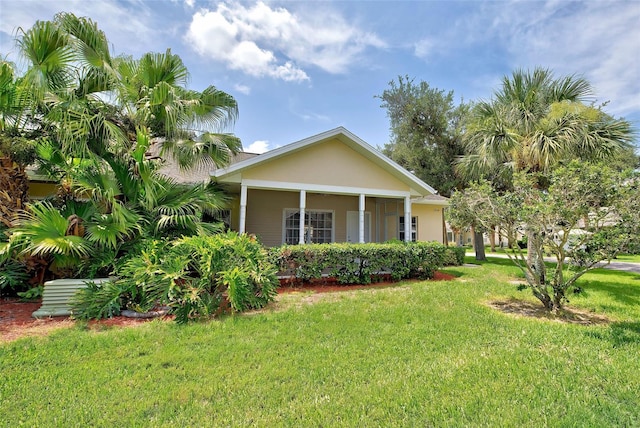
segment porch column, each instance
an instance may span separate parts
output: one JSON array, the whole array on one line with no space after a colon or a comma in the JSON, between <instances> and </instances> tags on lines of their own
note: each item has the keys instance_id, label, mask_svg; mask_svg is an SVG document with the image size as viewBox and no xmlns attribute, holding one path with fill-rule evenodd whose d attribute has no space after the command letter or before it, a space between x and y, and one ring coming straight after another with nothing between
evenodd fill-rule
<instances>
[{"instance_id":1,"label":"porch column","mask_svg":"<svg viewBox=\"0 0 640 428\"><path fill-rule=\"evenodd\" d=\"M300 190L300 203L299 201L300 209L299 235L299 244L305 244L305 219L306 197L306 190Z\"/></svg>"},{"instance_id":2,"label":"porch column","mask_svg":"<svg viewBox=\"0 0 640 428\"><path fill-rule=\"evenodd\" d=\"M247 195L247 185L241 185L240 202L240 207L239 230L239 234L245 233L246 221L246 217Z\"/></svg>"},{"instance_id":3,"label":"porch column","mask_svg":"<svg viewBox=\"0 0 640 428\"><path fill-rule=\"evenodd\" d=\"M405 220L404 225L405 231L404 229L405 235L405 242L411 242L411 228L412 224L411 217L411 203L410 196L406 196L404 204L405 210L405 215L404 213Z\"/></svg>"},{"instance_id":4,"label":"porch column","mask_svg":"<svg viewBox=\"0 0 640 428\"><path fill-rule=\"evenodd\" d=\"M365 243L365 206L365 194L360 194L359 197L359 243Z\"/></svg>"}]
</instances>

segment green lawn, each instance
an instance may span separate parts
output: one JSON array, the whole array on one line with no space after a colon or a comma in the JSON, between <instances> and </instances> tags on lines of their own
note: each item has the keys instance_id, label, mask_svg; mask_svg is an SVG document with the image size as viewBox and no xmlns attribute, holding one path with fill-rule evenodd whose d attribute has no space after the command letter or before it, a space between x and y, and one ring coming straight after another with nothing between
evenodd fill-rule
<instances>
[{"instance_id":1,"label":"green lawn","mask_svg":"<svg viewBox=\"0 0 640 428\"><path fill-rule=\"evenodd\" d=\"M629 255L625 254L626 255L620 255L613 261L640 263L640 254L633 255Z\"/></svg>"},{"instance_id":2,"label":"green lawn","mask_svg":"<svg viewBox=\"0 0 640 428\"><path fill-rule=\"evenodd\" d=\"M157 321L135 328L90 331L79 327L58 332L46 338L28 338L0 346L0 426L388 426L640 426L640 379L638 368L640 349L640 275L600 270L586 276L582 282L585 292L572 298L571 304L612 318L610 325L584 326L506 315L487 307L484 302L498 298L532 299L527 291L518 291L509 281L516 273L507 260L494 259L477 268L465 267L445 269L460 278L449 282L413 282L394 287L320 296L286 295L269 311L189 326Z\"/></svg>"}]
</instances>

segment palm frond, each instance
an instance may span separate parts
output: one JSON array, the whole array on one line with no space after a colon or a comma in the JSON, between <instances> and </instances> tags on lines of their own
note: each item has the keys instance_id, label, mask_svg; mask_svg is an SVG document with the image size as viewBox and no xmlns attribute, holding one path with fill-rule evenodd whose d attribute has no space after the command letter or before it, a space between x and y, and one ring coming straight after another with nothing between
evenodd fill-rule
<instances>
[{"instance_id":1,"label":"palm frond","mask_svg":"<svg viewBox=\"0 0 640 428\"><path fill-rule=\"evenodd\" d=\"M66 234L69 226L68 220L61 215L59 211L47 202L30 205L28 211L21 215L19 225L14 232L22 236L27 242L22 252L36 256L44 256L55 255L77 257L85 257L89 255L91 248L83 237Z\"/></svg>"},{"instance_id":2,"label":"palm frond","mask_svg":"<svg viewBox=\"0 0 640 428\"><path fill-rule=\"evenodd\" d=\"M21 52L32 65L24 76L25 84L41 99L47 91L55 92L66 88L71 80L69 68L75 58L69 45L67 35L55 23L48 21L37 21L28 31L24 32L22 36L17 42Z\"/></svg>"}]
</instances>

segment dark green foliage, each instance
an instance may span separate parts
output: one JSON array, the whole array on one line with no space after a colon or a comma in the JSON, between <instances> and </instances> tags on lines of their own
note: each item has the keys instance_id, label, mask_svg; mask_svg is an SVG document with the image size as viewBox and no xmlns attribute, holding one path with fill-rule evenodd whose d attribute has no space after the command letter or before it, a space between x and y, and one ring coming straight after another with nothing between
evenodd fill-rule
<instances>
[{"instance_id":1,"label":"dark green foliage","mask_svg":"<svg viewBox=\"0 0 640 428\"><path fill-rule=\"evenodd\" d=\"M119 281L110 281L100 284L88 283L86 288L80 289L73 298L70 303L72 310L73 317L80 319L94 319L109 318L120 314L126 300L131 298L135 291L130 285Z\"/></svg>"},{"instance_id":2,"label":"dark green foliage","mask_svg":"<svg viewBox=\"0 0 640 428\"><path fill-rule=\"evenodd\" d=\"M28 301L40 299L43 295L44 290L44 286L42 285L38 285L38 286L31 288L28 290L24 292L19 292L17 293L23 301Z\"/></svg>"},{"instance_id":3,"label":"dark green foliage","mask_svg":"<svg viewBox=\"0 0 640 428\"><path fill-rule=\"evenodd\" d=\"M468 106L462 103L455 105L453 92L430 87L428 83L422 81L417 83L407 76L399 76L397 81L391 81L388 88L379 97L382 101L381 107L386 109L390 121L391 143L384 146L384 153L408 170L414 172L416 176L433 186L441 194L447 196L462 183L455 175L453 166L457 157L463 155L462 136Z\"/></svg>"},{"instance_id":4,"label":"dark green foliage","mask_svg":"<svg viewBox=\"0 0 640 428\"><path fill-rule=\"evenodd\" d=\"M8 260L5 262L0 264L0 292L4 293L8 290L11 292L17 292L29 289L28 280L30 279L24 264L14 260Z\"/></svg>"},{"instance_id":5,"label":"dark green foliage","mask_svg":"<svg viewBox=\"0 0 640 428\"><path fill-rule=\"evenodd\" d=\"M0 135L0 156L7 156L14 162L20 165L26 166L34 162L35 158L35 141L22 136L16 135L12 135L9 133L4 133Z\"/></svg>"},{"instance_id":6,"label":"dark green foliage","mask_svg":"<svg viewBox=\"0 0 640 428\"><path fill-rule=\"evenodd\" d=\"M263 307L274 298L278 284L275 267L268 260L266 251L259 242L248 236L231 232L214 236L185 237L172 242L148 241L140 254L128 260L118 272L119 279L108 286L87 288L77 295L74 304L74 315L84 318L100 318L114 315L125 308L141 312L149 311L156 306L168 306L179 323L208 318L229 310L239 312Z\"/></svg>"},{"instance_id":7,"label":"dark green foliage","mask_svg":"<svg viewBox=\"0 0 640 428\"><path fill-rule=\"evenodd\" d=\"M466 249L465 247L447 247L444 256L443 262L443 266L460 266L464 264L464 261Z\"/></svg>"},{"instance_id":8,"label":"dark green foliage","mask_svg":"<svg viewBox=\"0 0 640 428\"><path fill-rule=\"evenodd\" d=\"M211 86L200 92L186 88L189 73L180 57L170 53L147 53L137 60L110 54L107 37L93 20L61 12L52 21L39 21L32 28L21 31L16 42L26 62L25 74L17 77L11 64L0 61L0 134L0 186L13 188L0 205L0 223L12 228L9 246L0 244L0 257L36 257L45 263L36 279L41 281L54 277L92 277L109 275L128 257L128 248L145 239L174 239L182 236L213 234L221 230L222 225L204 222L203 218L226 206L226 197L218 187L210 184L184 185L162 174L159 159L173 158L181 168L224 166L241 147L240 139L231 134L218 132L228 130L238 115L237 103L233 97ZM59 183L54 204L36 202L27 207L27 177L22 167L35 162L41 172ZM19 224L14 218L22 210L26 211Z\"/></svg>"},{"instance_id":9,"label":"dark green foliage","mask_svg":"<svg viewBox=\"0 0 640 428\"><path fill-rule=\"evenodd\" d=\"M310 244L290 246L286 245L271 249L271 257L282 273L306 281L319 278L324 274L336 278L340 284L369 284L376 276L389 275L395 280L407 278L431 278L437 268L443 265L445 254L445 247L441 244L433 242L413 242L411 243L358 244L343 243L325 244Z\"/></svg>"}]
</instances>

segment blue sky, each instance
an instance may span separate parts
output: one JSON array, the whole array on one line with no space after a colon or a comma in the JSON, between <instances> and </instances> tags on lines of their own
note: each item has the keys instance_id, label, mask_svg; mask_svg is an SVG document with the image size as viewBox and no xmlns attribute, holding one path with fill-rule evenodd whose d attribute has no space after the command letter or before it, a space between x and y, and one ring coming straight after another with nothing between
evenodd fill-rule
<instances>
[{"instance_id":1,"label":"blue sky","mask_svg":"<svg viewBox=\"0 0 640 428\"><path fill-rule=\"evenodd\" d=\"M14 42L17 27L28 28L37 20L51 19L56 12L67 11L96 20L113 45L113 53L137 56L149 51L171 50L180 55L191 73L190 87L199 91L211 84L235 96L241 112L233 130L242 140L246 150L262 152L342 125L372 145L381 147L389 141L389 122L375 95L380 95L397 76L406 75L440 89L453 90L457 99L472 100L489 98L503 76L518 68L548 67L558 75L581 74L593 84L597 102L607 102L606 111L618 117L624 117L640 129L640 1L417 1L227 2L192 0L74 1L0 0L0 55L20 65Z\"/></svg>"}]
</instances>

